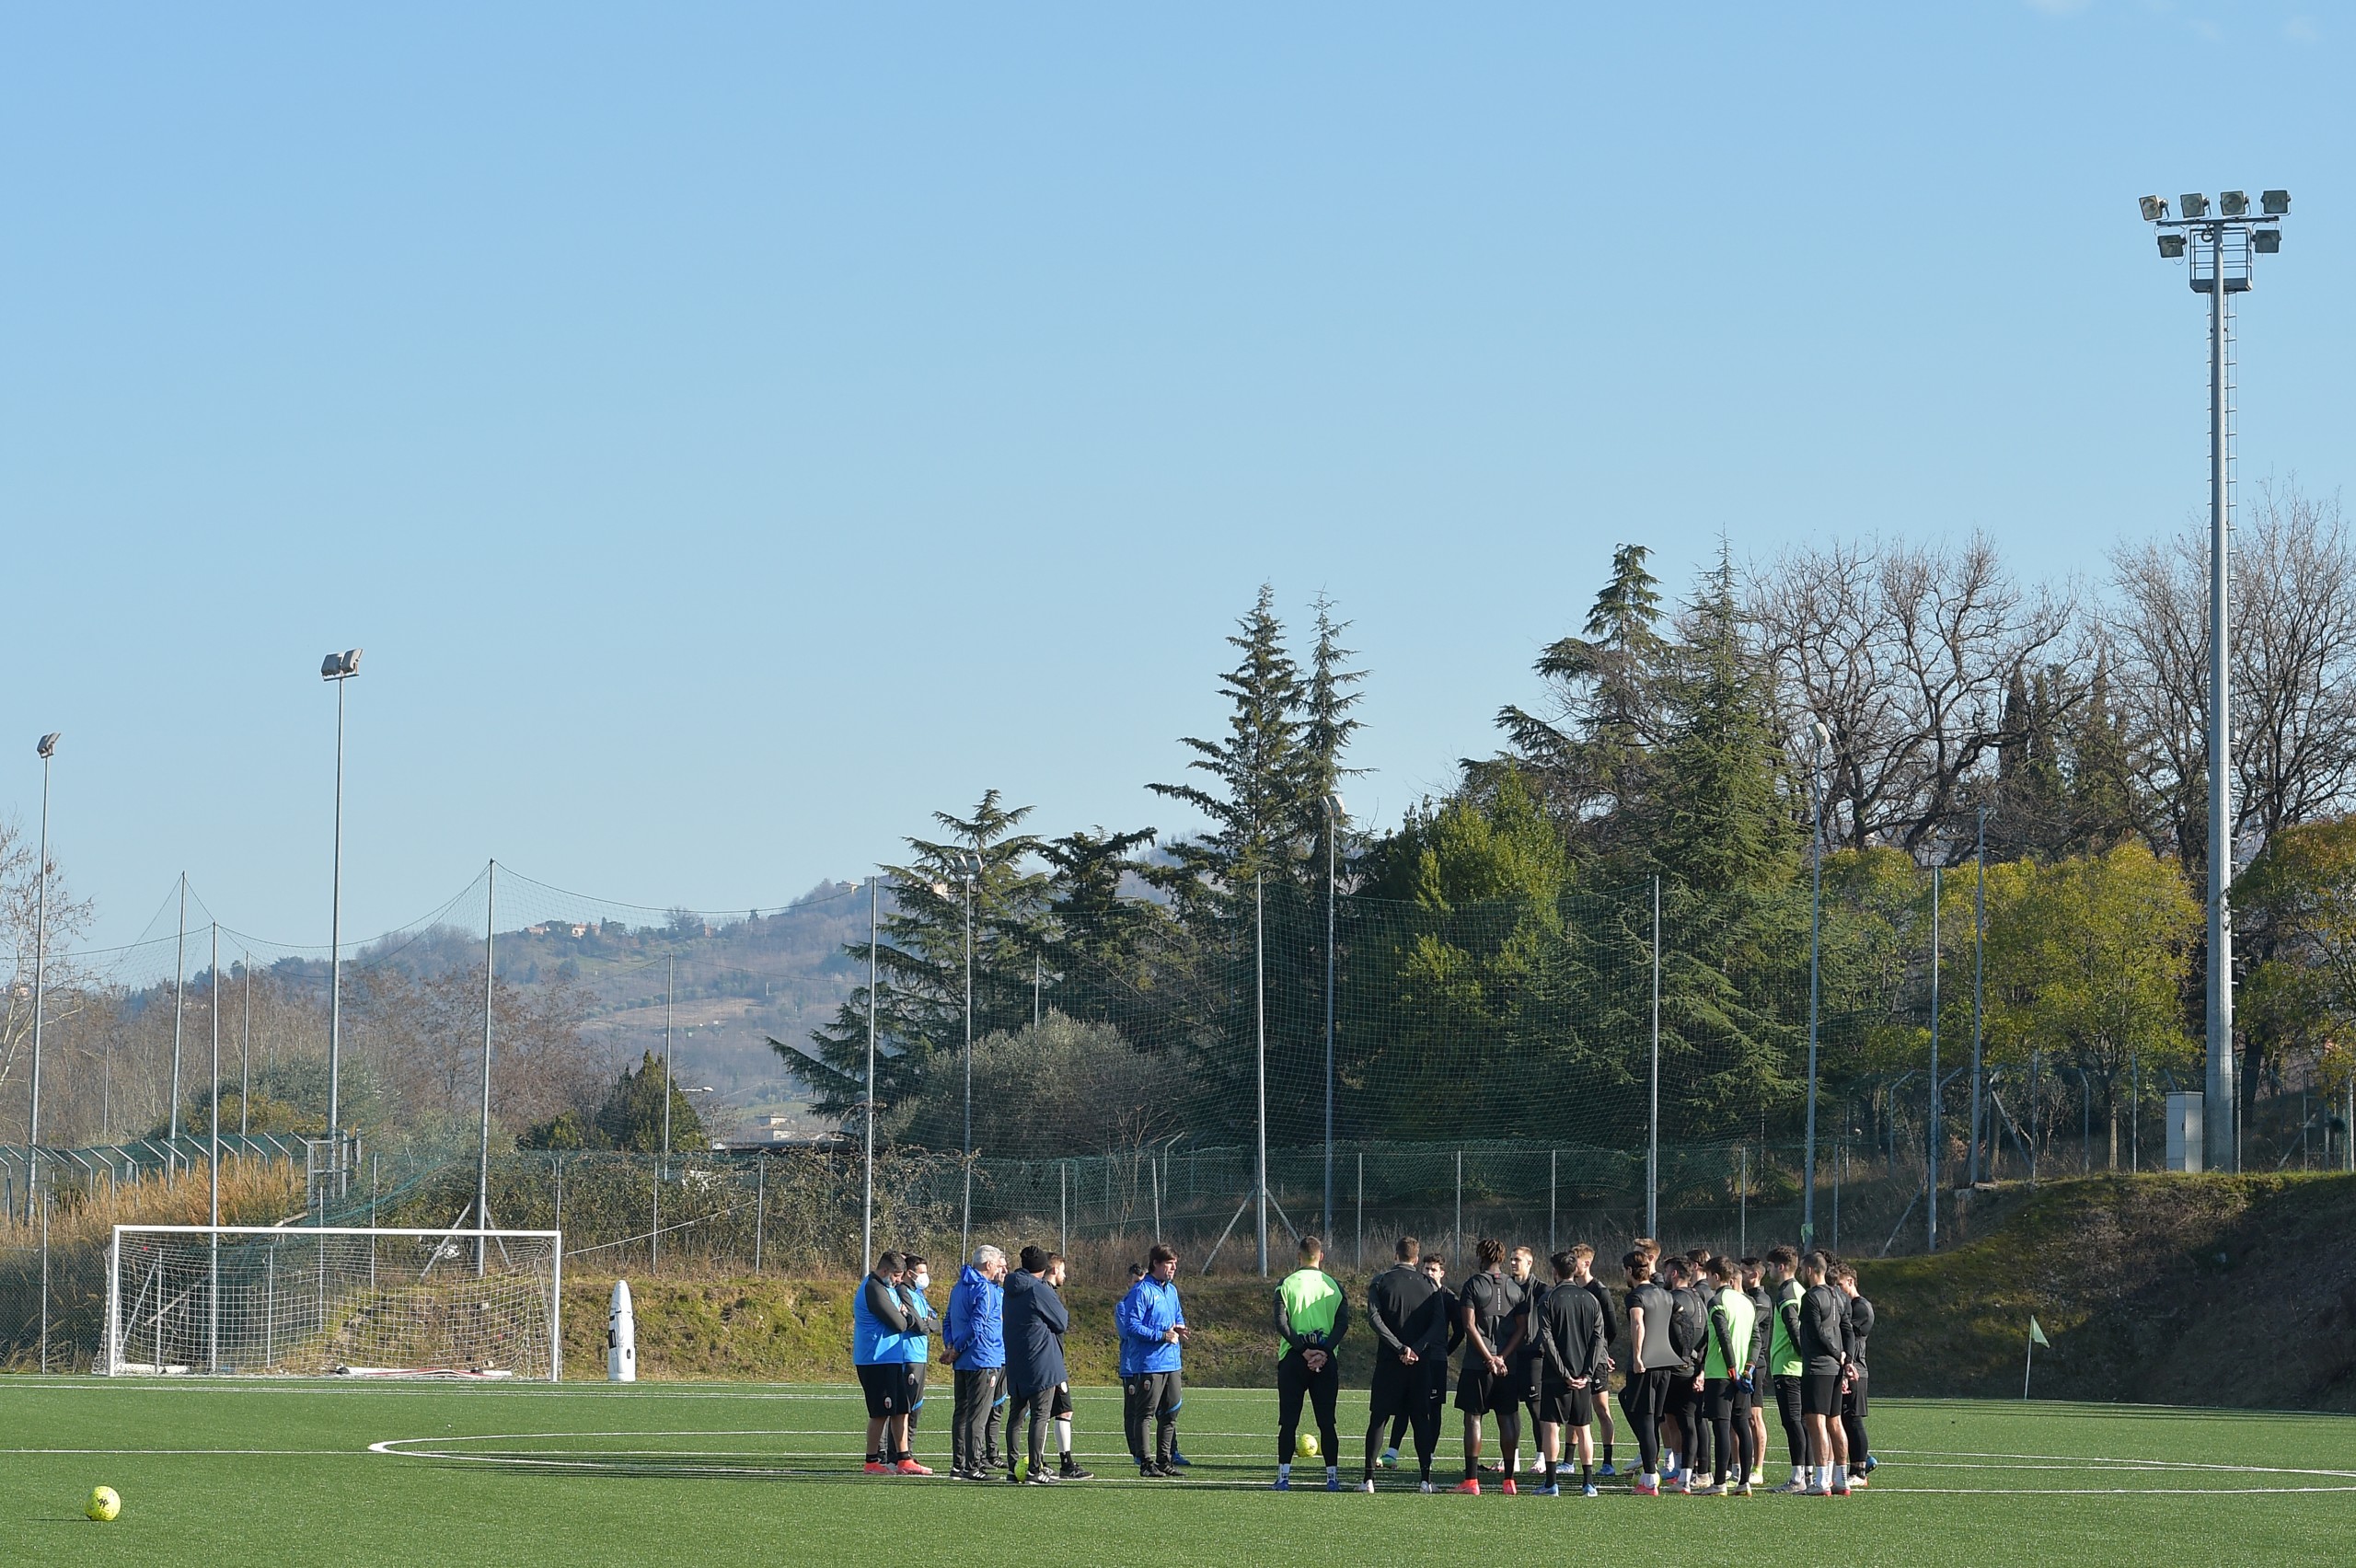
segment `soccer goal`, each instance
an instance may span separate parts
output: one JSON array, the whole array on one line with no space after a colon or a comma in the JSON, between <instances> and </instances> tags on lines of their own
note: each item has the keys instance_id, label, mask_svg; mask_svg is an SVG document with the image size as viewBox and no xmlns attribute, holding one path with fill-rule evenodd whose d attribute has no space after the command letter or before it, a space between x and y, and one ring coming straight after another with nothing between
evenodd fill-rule
<instances>
[{"instance_id":1,"label":"soccer goal","mask_svg":"<svg viewBox=\"0 0 2356 1568\"><path fill-rule=\"evenodd\" d=\"M115 1227L110 1251L103 1371L110 1375L189 1374L559 1379L561 1233L554 1231L127 1225Z\"/></svg>"}]
</instances>

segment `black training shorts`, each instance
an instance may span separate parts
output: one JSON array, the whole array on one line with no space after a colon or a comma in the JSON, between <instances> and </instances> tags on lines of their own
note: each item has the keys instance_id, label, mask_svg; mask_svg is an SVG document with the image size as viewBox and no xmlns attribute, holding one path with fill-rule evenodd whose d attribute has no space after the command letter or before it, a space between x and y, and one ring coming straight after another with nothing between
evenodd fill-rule
<instances>
[{"instance_id":1,"label":"black training shorts","mask_svg":"<svg viewBox=\"0 0 2356 1568\"><path fill-rule=\"evenodd\" d=\"M906 1373L902 1363L860 1364L856 1368L859 1382L864 1395L869 1419L882 1419L900 1413L905 1408Z\"/></svg>"},{"instance_id":2,"label":"black training shorts","mask_svg":"<svg viewBox=\"0 0 2356 1568\"><path fill-rule=\"evenodd\" d=\"M1070 1417L1074 1412L1068 1384L1059 1384L1050 1397L1050 1415L1052 1419L1062 1419Z\"/></svg>"},{"instance_id":3,"label":"black training shorts","mask_svg":"<svg viewBox=\"0 0 2356 1568\"><path fill-rule=\"evenodd\" d=\"M1581 1428L1592 1424L1596 1407L1593 1384L1587 1388L1574 1388L1548 1379L1543 1386L1539 1403L1539 1421Z\"/></svg>"},{"instance_id":4,"label":"black training shorts","mask_svg":"<svg viewBox=\"0 0 2356 1568\"><path fill-rule=\"evenodd\" d=\"M1425 1386L1426 1374L1422 1365L1403 1365L1387 1348L1380 1353L1369 1380L1369 1424L1378 1424L1392 1417L1410 1412Z\"/></svg>"},{"instance_id":5,"label":"black training shorts","mask_svg":"<svg viewBox=\"0 0 2356 1568\"><path fill-rule=\"evenodd\" d=\"M1822 1374L1809 1373L1801 1379L1801 1408L1804 1415L1832 1416L1839 1413L1841 1406L1840 1379L1838 1374Z\"/></svg>"},{"instance_id":6,"label":"black training shorts","mask_svg":"<svg viewBox=\"0 0 2356 1568\"><path fill-rule=\"evenodd\" d=\"M1854 1377L1853 1386L1842 1398L1842 1414L1861 1420L1867 1416L1867 1378L1862 1372Z\"/></svg>"},{"instance_id":7,"label":"black training shorts","mask_svg":"<svg viewBox=\"0 0 2356 1568\"><path fill-rule=\"evenodd\" d=\"M1506 1374L1491 1373L1485 1363L1476 1358L1460 1371L1455 1405L1461 1411L1478 1412L1501 1412L1516 1407L1525 1396L1526 1383L1515 1376L1510 1366Z\"/></svg>"},{"instance_id":8,"label":"black training shorts","mask_svg":"<svg viewBox=\"0 0 2356 1568\"><path fill-rule=\"evenodd\" d=\"M928 1366L920 1360L904 1364L900 1369L903 1375L902 1411L913 1417L918 1412L924 1400Z\"/></svg>"}]
</instances>

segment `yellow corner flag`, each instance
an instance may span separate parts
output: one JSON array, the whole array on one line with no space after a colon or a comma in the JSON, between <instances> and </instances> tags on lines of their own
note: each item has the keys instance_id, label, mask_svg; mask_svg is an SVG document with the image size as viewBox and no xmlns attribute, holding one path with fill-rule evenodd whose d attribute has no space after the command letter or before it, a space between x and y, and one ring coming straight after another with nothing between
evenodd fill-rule
<instances>
[{"instance_id":1,"label":"yellow corner flag","mask_svg":"<svg viewBox=\"0 0 2356 1568\"><path fill-rule=\"evenodd\" d=\"M2029 1318L2028 1332L2030 1341L2036 1345L2050 1347L2050 1342L2046 1336L2034 1315Z\"/></svg>"}]
</instances>

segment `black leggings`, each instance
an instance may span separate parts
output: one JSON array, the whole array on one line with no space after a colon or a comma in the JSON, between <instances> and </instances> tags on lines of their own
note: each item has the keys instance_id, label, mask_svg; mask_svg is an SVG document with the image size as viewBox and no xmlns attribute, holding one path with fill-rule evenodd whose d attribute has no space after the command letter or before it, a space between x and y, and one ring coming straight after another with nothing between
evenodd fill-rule
<instances>
[{"instance_id":1,"label":"black leggings","mask_svg":"<svg viewBox=\"0 0 2356 1568\"><path fill-rule=\"evenodd\" d=\"M1773 1379L1778 1414L1787 1441L1791 1465L1796 1469L1806 1468L1811 1461L1801 1412L1801 1380L1798 1377L1779 1376Z\"/></svg>"},{"instance_id":2,"label":"black leggings","mask_svg":"<svg viewBox=\"0 0 2356 1568\"><path fill-rule=\"evenodd\" d=\"M1668 1370L1632 1371L1627 1374L1621 1394L1623 1409L1638 1444L1645 1475L1658 1475L1661 1448L1659 1424L1670 1374Z\"/></svg>"},{"instance_id":3,"label":"black leggings","mask_svg":"<svg viewBox=\"0 0 2356 1568\"><path fill-rule=\"evenodd\" d=\"M1329 1355L1322 1371L1311 1371L1298 1350L1288 1354L1277 1365L1277 1384L1279 1401L1278 1463L1290 1463L1294 1458L1304 1394L1311 1405L1326 1465L1339 1464L1338 1435L1335 1424L1335 1410L1339 1382L1338 1363Z\"/></svg>"},{"instance_id":4,"label":"black leggings","mask_svg":"<svg viewBox=\"0 0 2356 1568\"><path fill-rule=\"evenodd\" d=\"M1738 1380L1724 1378L1708 1379L1703 1395L1716 1443L1715 1462L1712 1472L1714 1483L1727 1481L1731 1467L1735 1482L1743 1483L1759 1458L1749 1417L1750 1394Z\"/></svg>"},{"instance_id":5,"label":"black leggings","mask_svg":"<svg viewBox=\"0 0 2356 1568\"><path fill-rule=\"evenodd\" d=\"M1865 1421L1867 1405L1865 1378L1862 1373L1854 1378L1852 1392L1844 1398L1842 1423L1847 1440L1847 1465L1852 1474L1862 1474L1870 1454Z\"/></svg>"},{"instance_id":6,"label":"black leggings","mask_svg":"<svg viewBox=\"0 0 2356 1568\"><path fill-rule=\"evenodd\" d=\"M1680 1467L1689 1474L1709 1468L1711 1461L1711 1432L1703 1393L1694 1389L1692 1372L1670 1372L1667 1409L1678 1419Z\"/></svg>"},{"instance_id":7,"label":"black leggings","mask_svg":"<svg viewBox=\"0 0 2356 1568\"><path fill-rule=\"evenodd\" d=\"M1370 1418L1365 1444L1365 1473L1371 1478L1386 1422L1391 1427L1390 1447L1396 1449L1403 1424L1412 1424L1415 1448L1422 1479L1429 1480L1433 1458L1438 1447L1446 1394L1447 1362L1436 1356L1419 1362L1413 1367L1378 1366L1370 1391Z\"/></svg>"}]
</instances>

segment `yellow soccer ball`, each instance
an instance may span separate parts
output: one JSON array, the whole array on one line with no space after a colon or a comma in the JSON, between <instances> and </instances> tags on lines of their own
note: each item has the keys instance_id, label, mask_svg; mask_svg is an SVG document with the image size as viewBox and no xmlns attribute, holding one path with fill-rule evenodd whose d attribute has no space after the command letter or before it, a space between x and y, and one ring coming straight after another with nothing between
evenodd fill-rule
<instances>
[{"instance_id":1,"label":"yellow soccer ball","mask_svg":"<svg viewBox=\"0 0 2356 1568\"><path fill-rule=\"evenodd\" d=\"M86 1506L86 1514L90 1519L99 1522L107 1522L117 1518L121 1507L121 1501L118 1493L110 1487L100 1485L93 1489Z\"/></svg>"},{"instance_id":2,"label":"yellow soccer ball","mask_svg":"<svg viewBox=\"0 0 2356 1568\"><path fill-rule=\"evenodd\" d=\"M1320 1443L1316 1434L1303 1430L1298 1436L1296 1444L1297 1457L1305 1459L1312 1459L1320 1455Z\"/></svg>"}]
</instances>

